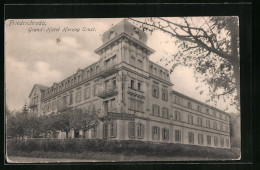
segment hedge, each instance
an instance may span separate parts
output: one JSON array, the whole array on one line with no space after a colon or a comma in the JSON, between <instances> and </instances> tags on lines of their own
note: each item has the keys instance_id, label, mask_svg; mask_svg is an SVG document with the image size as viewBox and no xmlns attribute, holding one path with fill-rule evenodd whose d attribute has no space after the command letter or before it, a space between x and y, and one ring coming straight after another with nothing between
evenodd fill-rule
<instances>
[{"instance_id":1,"label":"hedge","mask_svg":"<svg viewBox=\"0 0 260 170\"><path fill-rule=\"evenodd\" d=\"M19 140L13 139L7 141L7 155L14 155L18 152L32 152L36 151L47 152L58 152L71 153L94 152L119 153L123 153L127 155L137 155L160 156L170 156L174 157L177 156L200 157L204 158L233 159L238 159L240 154L239 151L234 149L216 148L202 146L190 145L171 143L160 143L139 141L129 140L119 141L115 140L85 139L35 139Z\"/></svg>"}]
</instances>

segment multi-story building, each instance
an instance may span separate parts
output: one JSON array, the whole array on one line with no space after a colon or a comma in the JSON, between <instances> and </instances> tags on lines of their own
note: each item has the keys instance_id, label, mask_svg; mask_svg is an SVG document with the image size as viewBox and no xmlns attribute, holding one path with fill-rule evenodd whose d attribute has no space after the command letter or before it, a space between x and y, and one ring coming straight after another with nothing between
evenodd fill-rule
<instances>
[{"instance_id":1,"label":"multi-story building","mask_svg":"<svg viewBox=\"0 0 260 170\"><path fill-rule=\"evenodd\" d=\"M173 143L178 143L216 147L230 148L230 132L229 115L222 111L193 99L177 92L172 89L173 84L171 83L168 70L150 61L149 56L155 51L146 45L147 39L147 34L124 19L104 33L102 38L103 42L102 46L94 51L101 57L99 61L83 69L80 69L74 74L59 83L54 83L51 87L47 87L40 85L35 85L29 97L31 102L30 107L31 112L42 114L48 114L52 112L58 112L71 107L84 107L95 106L99 111L99 116L109 118L110 121L103 123L93 130L87 131L85 135L88 138L108 138L112 140L130 140L153 141ZM83 131L79 130L71 130L70 135L71 138L82 136ZM58 138L65 138L65 132L60 132Z\"/></svg>"}]
</instances>

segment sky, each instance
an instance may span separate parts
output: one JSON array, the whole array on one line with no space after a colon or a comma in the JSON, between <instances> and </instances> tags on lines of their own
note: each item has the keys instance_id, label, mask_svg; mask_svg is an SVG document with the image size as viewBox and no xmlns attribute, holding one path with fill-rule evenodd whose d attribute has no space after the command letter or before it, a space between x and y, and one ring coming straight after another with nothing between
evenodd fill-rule
<instances>
[{"instance_id":1,"label":"sky","mask_svg":"<svg viewBox=\"0 0 260 170\"><path fill-rule=\"evenodd\" d=\"M93 63L99 60L99 56L93 52L96 49L102 45L102 34L107 30L121 21L124 18L119 18L97 19L94 18L90 19L34 19L14 20L10 19L5 21L5 74L6 92L5 94L7 107L12 110L19 110L23 107L24 103L28 103L28 96L34 84L41 84L46 86L50 86L55 82L59 82L76 72L80 68L84 68ZM204 92L201 96L196 88L200 83L195 81L193 70L179 65L170 76L171 82L174 84L173 89L188 96L203 102L209 97ZM163 67L165 63L158 62L166 54L173 54L177 52L177 47L172 43L167 43L173 41L170 36L160 31L155 31L153 34L147 33L148 37L147 45L156 51L149 59ZM222 110L230 103L219 100L216 107ZM235 108L230 107L229 112L236 112ZM204 89L207 90L207 86L203 85ZM84 28L90 28L84 32ZM213 103L207 103L213 106ZM64 31L69 29L72 31Z\"/></svg>"}]
</instances>

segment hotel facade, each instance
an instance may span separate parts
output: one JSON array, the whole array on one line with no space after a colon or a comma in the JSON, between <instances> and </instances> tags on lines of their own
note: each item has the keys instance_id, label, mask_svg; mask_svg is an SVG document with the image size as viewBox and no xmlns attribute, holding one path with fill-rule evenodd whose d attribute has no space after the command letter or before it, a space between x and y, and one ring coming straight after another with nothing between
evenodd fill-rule
<instances>
[{"instance_id":1,"label":"hotel facade","mask_svg":"<svg viewBox=\"0 0 260 170\"><path fill-rule=\"evenodd\" d=\"M30 112L37 114L49 114L52 112L60 112L69 108L80 107L95 107L98 111L100 117L105 117L107 121L103 122L96 128L85 132L86 138L95 139L126 140L135 140L187 144L213 147L230 148L230 129L229 116L227 113L172 90L173 85L170 80L169 71L149 60L149 56L155 51L146 45L147 39L147 34L124 19L104 33L102 37L103 45L94 51L100 56L100 60L83 69L79 69L76 73L58 83L54 83L51 87L35 84L29 96L30 102L29 104ZM83 131L79 129L72 129L69 134L69 138L79 138L83 136ZM66 132L59 132L57 138L66 138Z\"/></svg>"}]
</instances>

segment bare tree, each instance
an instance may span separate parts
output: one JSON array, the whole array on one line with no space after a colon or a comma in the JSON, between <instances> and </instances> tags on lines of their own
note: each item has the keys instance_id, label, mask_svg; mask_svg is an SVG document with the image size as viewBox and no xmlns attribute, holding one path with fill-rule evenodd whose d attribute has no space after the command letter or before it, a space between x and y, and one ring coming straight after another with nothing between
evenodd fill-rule
<instances>
[{"instance_id":1,"label":"bare tree","mask_svg":"<svg viewBox=\"0 0 260 170\"><path fill-rule=\"evenodd\" d=\"M216 101L221 97L226 101L228 98L231 102L231 105L235 105L238 111L240 110L240 70L239 47L238 17L188 17L166 18L156 17L158 18L149 18L143 19L129 18L128 20L132 21L135 25L139 27L144 31L150 32L152 34L156 29L170 35L173 39L173 43L178 47L178 52L169 56L160 59L166 61L167 65L171 65L170 73L173 73L175 67L180 64L186 66L194 68L195 76L196 80L202 79L200 80L209 86L210 98L205 102ZM197 89L201 89L200 94L204 92L200 85Z\"/></svg>"}]
</instances>

